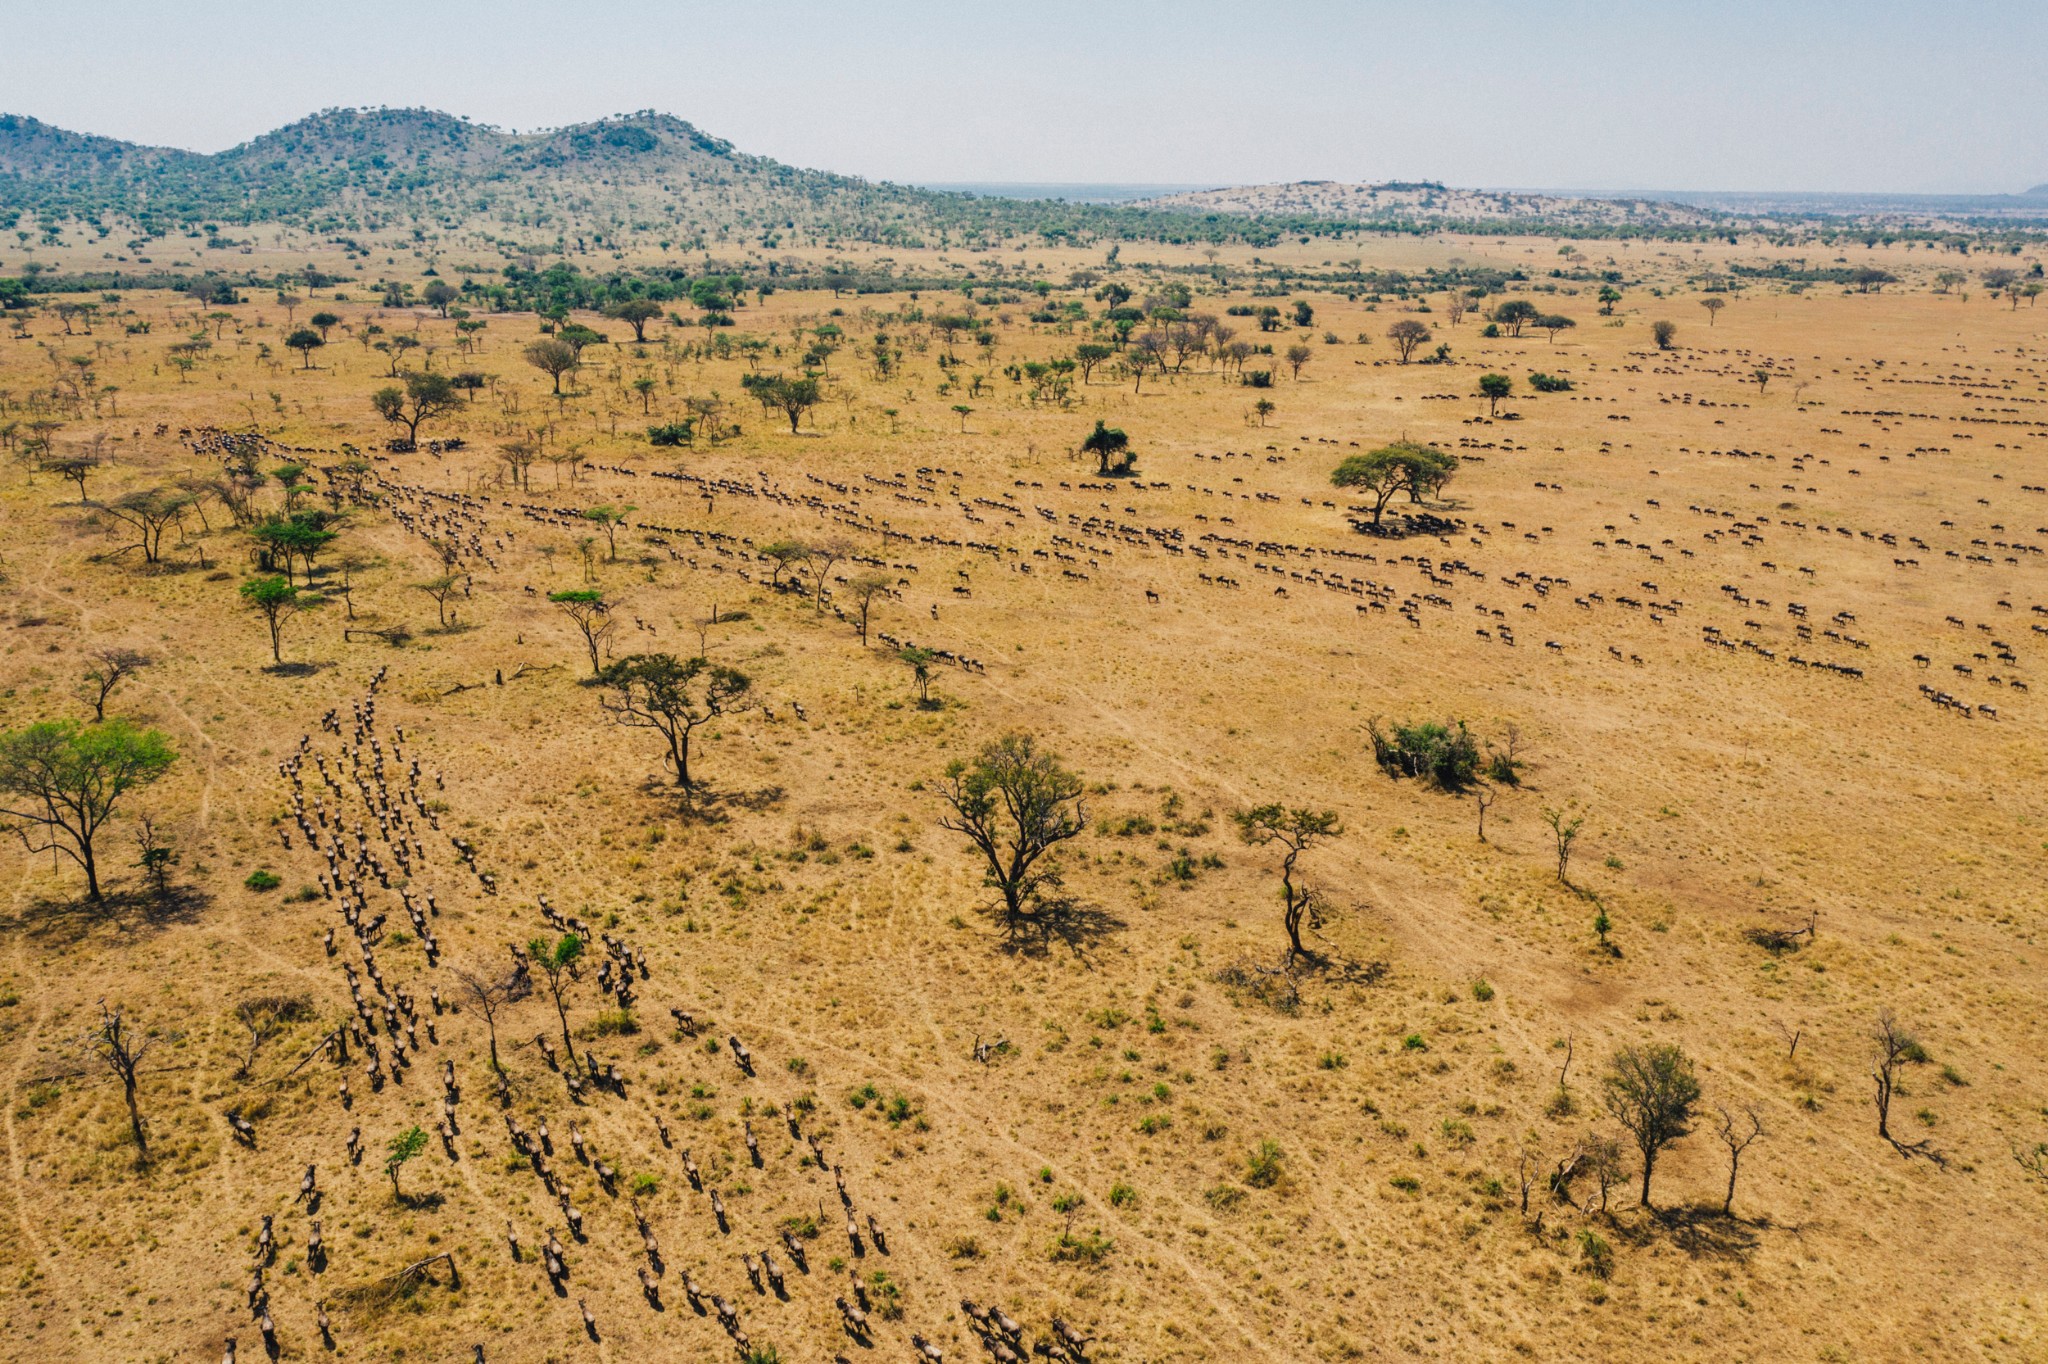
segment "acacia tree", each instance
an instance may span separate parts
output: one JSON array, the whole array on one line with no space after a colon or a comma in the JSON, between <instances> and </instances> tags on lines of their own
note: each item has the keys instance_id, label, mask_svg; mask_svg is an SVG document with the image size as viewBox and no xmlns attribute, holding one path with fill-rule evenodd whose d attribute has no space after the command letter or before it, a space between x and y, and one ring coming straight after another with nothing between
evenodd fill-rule
<instances>
[{"instance_id":1,"label":"acacia tree","mask_svg":"<svg viewBox=\"0 0 2048 1364\"><path fill-rule=\"evenodd\" d=\"M311 352L326 345L324 337L320 332L311 328L298 328L285 338L284 343L286 347L299 351L302 355L302 368L311 370Z\"/></svg>"},{"instance_id":2,"label":"acacia tree","mask_svg":"<svg viewBox=\"0 0 2048 1364\"><path fill-rule=\"evenodd\" d=\"M948 765L940 795L953 813L939 820L940 827L963 834L985 862L984 883L1000 892L1004 927L1014 933L1048 910L1046 894L1061 884L1057 865L1046 854L1086 830L1082 780L1026 732L1011 732L983 746L972 761L956 760Z\"/></svg>"},{"instance_id":3,"label":"acacia tree","mask_svg":"<svg viewBox=\"0 0 2048 1364\"><path fill-rule=\"evenodd\" d=\"M274 664L281 665L281 635L286 624L303 611L321 604L320 598L300 590L283 576L261 576L244 582L239 591L246 604L265 619L273 649Z\"/></svg>"},{"instance_id":4,"label":"acacia tree","mask_svg":"<svg viewBox=\"0 0 2048 1364\"><path fill-rule=\"evenodd\" d=\"M1727 300L1712 294L1700 300L1700 305L1708 312L1711 328L1717 319L1719 312L1727 306Z\"/></svg>"},{"instance_id":5,"label":"acacia tree","mask_svg":"<svg viewBox=\"0 0 2048 1364\"><path fill-rule=\"evenodd\" d=\"M898 659L911 668L920 693L918 704L921 709L932 708L929 692L933 664L937 658L935 652L928 648L906 645L898 651Z\"/></svg>"},{"instance_id":6,"label":"acacia tree","mask_svg":"<svg viewBox=\"0 0 2048 1364\"><path fill-rule=\"evenodd\" d=\"M605 668L598 678L610 693L600 701L606 712L621 726L650 728L659 732L668 745L664 763L674 772L676 785L691 791L698 786L689 769L690 743L697 728L724 715L751 709L751 677L733 668L713 664L701 656L683 660L666 653L628 655Z\"/></svg>"},{"instance_id":7,"label":"acacia tree","mask_svg":"<svg viewBox=\"0 0 2048 1364\"><path fill-rule=\"evenodd\" d=\"M832 569L852 552L852 545L845 537L829 536L810 545L809 563L813 573L813 594L815 610L821 613L823 608L823 597Z\"/></svg>"},{"instance_id":8,"label":"acacia tree","mask_svg":"<svg viewBox=\"0 0 2048 1364\"><path fill-rule=\"evenodd\" d=\"M756 398L765 411L779 411L788 419L792 434L798 434L801 418L820 401L822 394L818 380L809 376L792 378L781 375L766 375L750 374L742 377L742 387Z\"/></svg>"},{"instance_id":9,"label":"acacia tree","mask_svg":"<svg viewBox=\"0 0 2048 1364\"><path fill-rule=\"evenodd\" d=\"M1314 844L1343 832L1336 811L1285 807L1274 802L1234 813L1241 840L1252 846L1278 842L1282 847L1282 897L1290 960L1314 956L1301 942L1304 920L1312 930L1322 927L1324 897L1304 883L1298 886L1294 878L1298 858Z\"/></svg>"},{"instance_id":10,"label":"acacia tree","mask_svg":"<svg viewBox=\"0 0 2048 1364\"><path fill-rule=\"evenodd\" d=\"M1135 458L1129 450L1129 437L1120 428L1108 428L1104 422L1098 419L1093 430L1080 444L1080 453L1095 455L1098 459L1098 475L1108 476L1130 470ZM1115 469L1110 468L1112 458L1118 460Z\"/></svg>"},{"instance_id":11,"label":"acacia tree","mask_svg":"<svg viewBox=\"0 0 2048 1364\"><path fill-rule=\"evenodd\" d=\"M1457 467L1455 458L1433 448L1408 441L1399 441L1372 451L1346 457L1330 475L1334 486L1360 491L1372 499L1373 525L1380 525L1386 504L1400 491L1408 491L1415 502L1425 493L1436 494L1447 484Z\"/></svg>"},{"instance_id":12,"label":"acacia tree","mask_svg":"<svg viewBox=\"0 0 2048 1364\"><path fill-rule=\"evenodd\" d=\"M79 502L81 506L90 505L86 487L89 477L101 466L98 457L88 453L78 453L57 456L43 460L40 466L44 472L52 472L77 484L79 491Z\"/></svg>"},{"instance_id":13,"label":"acacia tree","mask_svg":"<svg viewBox=\"0 0 2048 1364\"><path fill-rule=\"evenodd\" d=\"M435 601L438 611L439 624L444 630L449 626L447 603L460 588L462 579L459 575L448 573L413 585L415 589L421 591Z\"/></svg>"},{"instance_id":14,"label":"acacia tree","mask_svg":"<svg viewBox=\"0 0 2048 1364\"><path fill-rule=\"evenodd\" d=\"M798 540L786 538L773 541L757 548L758 555L771 561L771 589L779 589L781 576L785 573L791 573L799 565L809 558L812 552L810 546Z\"/></svg>"},{"instance_id":15,"label":"acacia tree","mask_svg":"<svg viewBox=\"0 0 2048 1364\"><path fill-rule=\"evenodd\" d=\"M1489 401L1489 417L1496 415L1498 403L1511 395L1514 383L1509 375L1490 373L1481 376L1478 382L1480 394Z\"/></svg>"},{"instance_id":16,"label":"acacia tree","mask_svg":"<svg viewBox=\"0 0 2048 1364\"><path fill-rule=\"evenodd\" d=\"M548 600L557 605L579 630L585 640L594 679L602 673L601 649L615 629L616 623L601 591L589 589L550 592Z\"/></svg>"},{"instance_id":17,"label":"acacia tree","mask_svg":"<svg viewBox=\"0 0 2048 1364\"><path fill-rule=\"evenodd\" d=\"M463 403L449 376L436 372L408 372L404 375L403 387L387 386L372 395L372 406L386 420L406 427L408 442L416 442L419 427L427 420L458 410Z\"/></svg>"},{"instance_id":18,"label":"acacia tree","mask_svg":"<svg viewBox=\"0 0 2048 1364\"><path fill-rule=\"evenodd\" d=\"M1412 318L1397 320L1388 328L1386 335L1396 346L1401 364L1408 365L1415 349L1432 338L1432 334L1426 325Z\"/></svg>"},{"instance_id":19,"label":"acacia tree","mask_svg":"<svg viewBox=\"0 0 2048 1364\"><path fill-rule=\"evenodd\" d=\"M144 1122L139 1112L138 1093L138 1076L140 1064L154 1044L154 1039L145 1037L138 1038L119 1007L109 1009L102 999L100 1003L101 1019L87 1037L87 1048L122 1084L124 1098L131 1122L131 1131L138 1151L138 1164L146 1165L149 1158Z\"/></svg>"},{"instance_id":20,"label":"acacia tree","mask_svg":"<svg viewBox=\"0 0 2048 1364\"><path fill-rule=\"evenodd\" d=\"M862 646L867 645L870 615L875 599L888 595L892 583L887 575L879 572L869 572L855 576L846 584L848 596L857 613L857 628Z\"/></svg>"},{"instance_id":21,"label":"acacia tree","mask_svg":"<svg viewBox=\"0 0 2048 1364\"><path fill-rule=\"evenodd\" d=\"M526 346L523 356L527 363L549 375L553 381L553 392L557 397L562 394L561 382L564 375L572 373L580 367L580 351L568 342L555 338L543 338Z\"/></svg>"},{"instance_id":22,"label":"acacia tree","mask_svg":"<svg viewBox=\"0 0 2048 1364\"><path fill-rule=\"evenodd\" d=\"M166 532L181 521L185 508L194 502L191 496L179 490L161 487L126 493L111 503L98 507L100 513L129 527L136 537L136 542L122 549L140 548L148 565L160 562L162 538Z\"/></svg>"},{"instance_id":23,"label":"acacia tree","mask_svg":"<svg viewBox=\"0 0 2048 1364\"><path fill-rule=\"evenodd\" d=\"M541 971L556 1007L565 1048L572 1063L576 1055L567 1021L564 998L565 978L573 978L576 964L585 949L582 939L574 934L566 934L551 945L545 937L536 936L528 944L528 956Z\"/></svg>"},{"instance_id":24,"label":"acacia tree","mask_svg":"<svg viewBox=\"0 0 2048 1364\"><path fill-rule=\"evenodd\" d=\"M636 343L645 343L645 328L649 322L660 317L664 311L661 304L655 300L643 298L631 298L616 302L604 308L604 316L627 323L633 330Z\"/></svg>"},{"instance_id":25,"label":"acacia tree","mask_svg":"<svg viewBox=\"0 0 2048 1364\"><path fill-rule=\"evenodd\" d=\"M94 722L104 721L106 704L114 691L122 682L155 662L153 656L140 650L118 646L103 646L91 650L87 656L87 665L79 690L81 695L94 709Z\"/></svg>"},{"instance_id":26,"label":"acacia tree","mask_svg":"<svg viewBox=\"0 0 2048 1364\"><path fill-rule=\"evenodd\" d=\"M1651 1182L1655 1162L1662 1150L1689 1134L1701 1091L1690 1060L1677 1044L1625 1045L1614 1054L1601 1083L1608 1110L1633 1138L1642 1160L1640 1196L1641 1206L1650 1207Z\"/></svg>"},{"instance_id":27,"label":"acacia tree","mask_svg":"<svg viewBox=\"0 0 2048 1364\"><path fill-rule=\"evenodd\" d=\"M1298 382L1302 369L1313 359L1313 351L1307 345L1297 344L1288 348L1284 356L1290 368L1291 377Z\"/></svg>"},{"instance_id":28,"label":"acacia tree","mask_svg":"<svg viewBox=\"0 0 2048 1364\"><path fill-rule=\"evenodd\" d=\"M621 507L602 505L588 509L581 515L598 526L606 538L608 550L607 562L616 562L616 536L618 529L625 525L626 515L636 509L631 504Z\"/></svg>"},{"instance_id":29,"label":"acacia tree","mask_svg":"<svg viewBox=\"0 0 2048 1364\"><path fill-rule=\"evenodd\" d=\"M96 903L104 898L97 876L96 840L124 796L159 779L176 758L164 735L155 729L140 730L119 719L84 726L70 720L44 721L0 735L0 800L0 817L17 822L15 830L31 854L52 851L72 859L86 875L88 898Z\"/></svg>"},{"instance_id":30,"label":"acacia tree","mask_svg":"<svg viewBox=\"0 0 2048 1364\"><path fill-rule=\"evenodd\" d=\"M1491 315L1491 320L1511 337L1519 337L1525 325L1535 320L1540 312L1532 302L1522 299L1510 299L1496 306Z\"/></svg>"}]
</instances>

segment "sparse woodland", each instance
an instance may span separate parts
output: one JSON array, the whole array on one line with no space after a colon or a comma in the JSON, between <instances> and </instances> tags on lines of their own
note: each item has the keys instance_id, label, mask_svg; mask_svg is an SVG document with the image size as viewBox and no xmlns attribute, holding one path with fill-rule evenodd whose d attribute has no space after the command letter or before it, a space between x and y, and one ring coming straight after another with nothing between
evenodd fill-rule
<instances>
[{"instance_id":1,"label":"sparse woodland","mask_svg":"<svg viewBox=\"0 0 2048 1364\"><path fill-rule=\"evenodd\" d=\"M2044 731L2031 665L2048 644L2048 397L2039 242L2011 224L1857 236L1834 224L1673 220L1637 236L1562 206L1403 187L1381 204L1247 191L1206 239L1133 209L1046 220L774 168L668 119L507 141L413 117L379 126L489 178L491 202L458 216L460 177L387 200L337 151L362 129L338 116L247 152L241 178L296 158L327 171L230 202L219 166L125 161L21 205L0 250L0 1077L6 1087L0 1359L933 1360L2040 1358L2048 1117L2040 935ZM140 175L234 218L117 217ZM673 143L697 180L618 170ZM612 167L616 202L580 188L579 155Z\"/></svg>"}]
</instances>

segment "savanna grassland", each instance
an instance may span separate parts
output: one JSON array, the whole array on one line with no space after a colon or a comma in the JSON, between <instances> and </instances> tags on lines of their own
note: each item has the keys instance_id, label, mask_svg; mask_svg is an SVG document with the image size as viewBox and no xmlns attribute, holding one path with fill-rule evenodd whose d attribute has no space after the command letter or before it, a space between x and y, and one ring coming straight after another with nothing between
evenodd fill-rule
<instances>
[{"instance_id":1,"label":"savanna grassland","mask_svg":"<svg viewBox=\"0 0 2048 1364\"><path fill-rule=\"evenodd\" d=\"M1843 255L1895 279L1873 292L1733 273L1813 253L1757 244L1578 241L1569 251L1626 282L1547 284L1555 239L1422 236L1330 244L886 250L900 270L979 271L961 290L741 292L718 327L676 302L644 325L576 310L545 325L591 331L560 387L526 358L544 319L459 296L444 317L415 256L319 257L331 279L201 301L162 290L35 296L1 343L0 730L90 716L94 649L146 654L105 710L161 734L177 757L108 824L95 903L75 865L6 845L0 1036L5 1145L0 1356L95 1361L218 1359L225 1339L288 1359L695 1360L729 1356L713 1293L761 1359L982 1357L963 1296L1020 1322L1019 1355L1067 1322L1091 1359L2042 1359L2048 1054L2041 1004L2044 717L2033 664L2048 632L2048 312L1984 292L1978 261L1884 245ZM1055 931L1007 933L971 848L941 823L948 764L1024 731L1081 777L1084 831L1056 851L1068 909ZM745 674L741 703L696 730L684 793L652 732L615 723L561 594L598 594L601 662L662 651ZM1701 1089L1695 1120L1657 1159L1650 1209L1602 1080L1618 1047L1682 1046ZM1445 293L1249 289L1256 263L1519 274L1456 318ZM1269 802L1336 815L1292 873L1321 894L1306 958L1287 962L1278 847L1239 838L1235 815ZM330 514L277 645L244 597L264 516ZM495 1008L501 1101L485 1015L460 985L578 924L592 935L556 1006L545 984ZM1388 501L1381 535L1338 463L1402 439L1457 457L1447 484ZM1385 770L1372 733L1429 720L1468 729L1484 770L1443 785ZM408 372L479 376L399 454L372 397ZM87 1045L105 1002L151 1041L136 1086L150 1157L141 1163L120 1086ZM1195 346L1134 374L1122 355L1148 331L1206 313L1259 353ZM189 499L149 564L111 508L152 488ZM1884 1011L1913 1036L1882 1138L1872 1100L1872 1032ZM812 374L817 391L796 425L756 401L748 376ZM1575 326L1483 337L1484 313L1518 298ZM1156 308L1120 347L1100 329L1108 284ZM134 863L141 815L177 854L161 894ZM1133 463L1112 477L1079 449L1098 421L1127 435ZM569 1046L620 1076L568 1090ZM754 1288L740 1257L768 1250L786 1286ZM390 1143L417 1125L427 1142L388 1177ZM1431 333L1403 364L1388 330L1408 321ZM1746 1146L1731 1198L1722 1109ZM1091 375L1045 368L1101 343ZM865 645L853 599L879 573ZM858 1282L869 1333L841 1326ZM286 346L324 312L324 344Z\"/></svg>"}]
</instances>

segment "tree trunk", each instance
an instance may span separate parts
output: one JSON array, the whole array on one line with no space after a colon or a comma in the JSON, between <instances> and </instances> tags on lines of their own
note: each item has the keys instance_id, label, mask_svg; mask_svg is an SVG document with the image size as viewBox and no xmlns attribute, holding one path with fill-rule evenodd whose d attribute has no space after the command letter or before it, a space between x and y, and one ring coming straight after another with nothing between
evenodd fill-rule
<instances>
[{"instance_id":1,"label":"tree trunk","mask_svg":"<svg viewBox=\"0 0 2048 1364\"><path fill-rule=\"evenodd\" d=\"M148 1150L142 1121L137 1104L134 1080L130 1077L124 1077L124 1095L131 1120L131 1127L141 1161L146 1163L148 1159Z\"/></svg>"},{"instance_id":2,"label":"tree trunk","mask_svg":"<svg viewBox=\"0 0 2048 1364\"><path fill-rule=\"evenodd\" d=\"M559 991L559 987L551 984L551 992L557 1006L558 1014L566 1051L569 1059L573 1062L576 1058L570 1033L566 1020L566 1014Z\"/></svg>"},{"instance_id":3,"label":"tree trunk","mask_svg":"<svg viewBox=\"0 0 2048 1364\"><path fill-rule=\"evenodd\" d=\"M1654 1155L1645 1151L1642 1175L1640 1197L1641 1206L1647 1208L1651 1207L1650 1196L1651 1181L1654 1164Z\"/></svg>"},{"instance_id":4,"label":"tree trunk","mask_svg":"<svg viewBox=\"0 0 2048 1364\"><path fill-rule=\"evenodd\" d=\"M88 886L88 899L94 902L99 902L104 898L97 879L96 863L90 839L82 837L78 839L79 847L79 860L87 878ZM132 1108L133 1100L131 1087L129 1102Z\"/></svg>"}]
</instances>

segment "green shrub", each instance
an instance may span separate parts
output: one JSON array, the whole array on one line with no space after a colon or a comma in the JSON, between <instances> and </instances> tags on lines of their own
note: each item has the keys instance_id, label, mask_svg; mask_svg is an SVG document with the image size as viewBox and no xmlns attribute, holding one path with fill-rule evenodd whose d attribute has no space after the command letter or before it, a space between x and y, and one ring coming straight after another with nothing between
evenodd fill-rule
<instances>
[{"instance_id":1,"label":"green shrub","mask_svg":"<svg viewBox=\"0 0 2048 1364\"><path fill-rule=\"evenodd\" d=\"M639 1030L637 1019L631 1010L622 1008L600 1011L593 1026L598 1037L636 1034Z\"/></svg>"},{"instance_id":2,"label":"green shrub","mask_svg":"<svg viewBox=\"0 0 2048 1364\"><path fill-rule=\"evenodd\" d=\"M1121 1208L1134 1205L1137 1199L1136 1190L1127 1183L1117 1182L1112 1185L1108 1195L1111 1206Z\"/></svg>"},{"instance_id":3,"label":"green shrub","mask_svg":"<svg viewBox=\"0 0 2048 1364\"><path fill-rule=\"evenodd\" d=\"M1548 393L1567 392L1573 390L1573 383L1569 379L1538 372L1531 372L1529 379L1530 387L1537 392Z\"/></svg>"},{"instance_id":4,"label":"green shrub","mask_svg":"<svg viewBox=\"0 0 2048 1364\"><path fill-rule=\"evenodd\" d=\"M1480 760L1479 747L1462 721L1394 723L1389 732L1383 732L1376 717L1368 724L1376 763L1392 778L1412 777L1432 783L1444 791L1460 791L1471 785L1479 771Z\"/></svg>"},{"instance_id":5,"label":"green shrub","mask_svg":"<svg viewBox=\"0 0 2048 1364\"><path fill-rule=\"evenodd\" d=\"M1581 1228L1577 1238L1577 1243L1580 1249L1584 1268L1597 1278L1607 1279L1612 1271L1613 1253L1609 1244L1590 1228Z\"/></svg>"},{"instance_id":6,"label":"green shrub","mask_svg":"<svg viewBox=\"0 0 2048 1364\"><path fill-rule=\"evenodd\" d=\"M1080 1237L1069 1231L1062 1231L1051 1246L1050 1257L1059 1262L1099 1265L1113 1249L1113 1241L1094 1230Z\"/></svg>"},{"instance_id":7,"label":"green shrub","mask_svg":"<svg viewBox=\"0 0 2048 1364\"><path fill-rule=\"evenodd\" d=\"M276 889L282 884L281 878L265 869L259 869L249 874L244 883L245 887L253 891L266 892Z\"/></svg>"},{"instance_id":8,"label":"green shrub","mask_svg":"<svg viewBox=\"0 0 2048 1364\"><path fill-rule=\"evenodd\" d=\"M1283 1172L1281 1164L1282 1154L1280 1147L1274 1141L1262 1141L1248 1158L1245 1182L1255 1188L1270 1188L1278 1183Z\"/></svg>"},{"instance_id":9,"label":"green shrub","mask_svg":"<svg viewBox=\"0 0 2048 1364\"><path fill-rule=\"evenodd\" d=\"M1472 989L1472 994L1476 1001L1484 1002L1492 1000L1495 995L1495 990L1488 981L1481 979L1474 982Z\"/></svg>"},{"instance_id":10,"label":"green shrub","mask_svg":"<svg viewBox=\"0 0 2048 1364\"><path fill-rule=\"evenodd\" d=\"M1418 1179L1409 1175L1397 1175L1390 1178L1389 1182L1391 1186L1404 1192L1412 1193L1419 1192L1421 1185Z\"/></svg>"}]
</instances>

